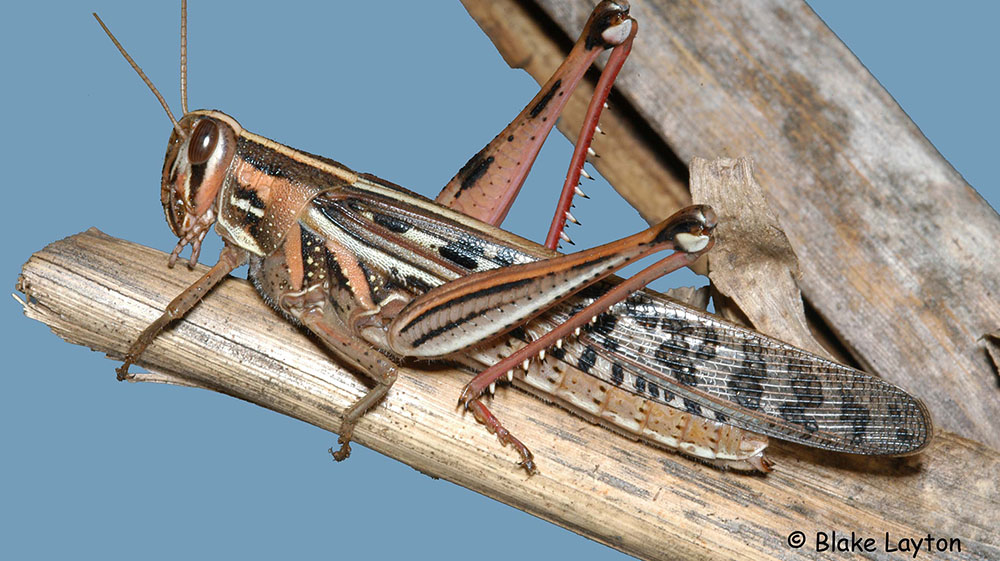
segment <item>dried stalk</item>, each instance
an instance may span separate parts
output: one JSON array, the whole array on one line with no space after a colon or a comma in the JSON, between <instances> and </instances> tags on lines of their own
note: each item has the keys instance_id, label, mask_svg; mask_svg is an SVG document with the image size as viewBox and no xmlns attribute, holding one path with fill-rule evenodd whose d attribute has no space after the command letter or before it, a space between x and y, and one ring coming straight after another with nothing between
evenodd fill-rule
<instances>
[{"instance_id":1,"label":"dried stalk","mask_svg":"<svg viewBox=\"0 0 1000 561\"><path fill-rule=\"evenodd\" d=\"M940 435L925 453L915 458L881 460L827 455L798 447L777 446L774 453L779 468L766 478L723 472L619 437L516 390L500 388L493 409L534 450L541 473L528 478L515 464L515 456L454 404L468 376L448 370L405 371L387 398L358 425L356 440L432 476L442 477L641 558L754 559L809 557L809 549L789 550L784 539L795 528L806 532L836 528L874 528L904 535L942 534L962 537L964 550L996 556L1000 548L993 526L1000 502L995 474L1000 468L1000 454L950 434ZM187 317L158 339L144 357L154 374L146 380L199 386L232 395L335 432L341 411L363 392L359 378L337 365L316 344L267 308L246 282L232 279L220 286ZM34 255L24 267L18 286L27 295L26 315L47 323L63 339L114 355L121 354L133 337L180 291L204 270L166 269L164 254L92 230L54 243ZM953 484L966 479L984 482L977 489Z\"/></svg>"}]
</instances>

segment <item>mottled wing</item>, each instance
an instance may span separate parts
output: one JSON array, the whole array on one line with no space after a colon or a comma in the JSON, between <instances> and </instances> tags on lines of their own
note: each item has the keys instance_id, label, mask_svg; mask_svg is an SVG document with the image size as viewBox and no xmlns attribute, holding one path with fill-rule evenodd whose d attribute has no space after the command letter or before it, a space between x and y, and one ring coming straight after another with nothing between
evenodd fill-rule
<instances>
[{"instance_id":1,"label":"mottled wing","mask_svg":"<svg viewBox=\"0 0 1000 561\"><path fill-rule=\"evenodd\" d=\"M904 455L918 451L928 443L933 429L926 406L896 386L865 373L834 362L680 304L651 290L636 294L599 317L576 342L566 345L563 360L612 384L661 403L754 432L823 449L870 455ZM582 296L576 306L586 306L596 294ZM559 315L568 315L574 310L565 310Z\"/></svg>"}]
</instances>

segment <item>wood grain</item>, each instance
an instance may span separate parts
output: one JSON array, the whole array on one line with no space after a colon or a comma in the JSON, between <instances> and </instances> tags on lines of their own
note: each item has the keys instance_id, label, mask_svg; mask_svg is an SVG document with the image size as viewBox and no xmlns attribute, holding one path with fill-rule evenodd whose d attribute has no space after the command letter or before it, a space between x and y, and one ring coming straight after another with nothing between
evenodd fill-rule
<instances>
[{"instance_id":1,"label":"wood grain","mask_svg":"<svg viewBox=\"0 0 1000 561\"><path fill-rule=\"evenodd\" d=\"M795 280L799 274L797 259L786 237L767 203L760 187L753 178L753 162L746 158L709 160L693 158L691 190L694 203L710 205L718 216L719 224L715 232L716 244L706 256L708 273L716 300L716 312L730 320L737 319L792 345L829 358L827 351L813 339L806 319L800 292Z\"/></svg>"},{"instance_id":2,"label":"wood grain","mask_svg":"<svg viewBox=\"0 0 1000 561\"><path fill-rule=\"evenodd\" d=\"M774 446L775 472L765 477L727 473L619 437L516 390L500 387L492 407L509 428L533 448L540 472L530 478L515 466L515 455L455 405L468 375L442 368L429 371L405 370L387 398L361 421L355 440L434 477L447 479L643 559L805 559L813 556L813 548L790 549L785 540L790 532L872 530L874 536L921 537L927 535L961 539L963 554L1000 558L1000 539L994 529L1000 506L1000 454L980 444L941 432L923 455L896 459L874 459L829 454L790 445ZM245 280L228 279L148 349L142 364L155 372L137 379L193 385L232 395L332 431L338 430L340 413L364 391L360 379L339 366L310 339L273 313ZM165 268L166 254L91 230L54 243L32 256L23 268L19 286L26 296L25 314L46 323L65 340L117 356L172 298L207 269Z\"/></svg>"},{"instance_id":3,"label":"wood grain","mask_svg":"<svg viewBox=\"0 0 1000 561\"><path fill-rule=\"evenodd\" d=\"M801 271L798 283L803 295L861 367L912 391L928 404L938 426L1000 448L995 419L1000 418L1000 398L995 367L987 357L984 335L1000 327L1000 218L931 145L877 81L802 1L774 0L748 3L690 0L663 2L634 0L631 13L641 22L634 49L616 84L620 112L638 119L628 130L642 132L629 140L604 138L605 142L645 142L655 150L669 146L676 156L630 161L631 148L593 163L647 219L662 218L677 207L661 208L664 198L647 196L663 188L674 199L684 199L674 183L633 183L634 177L615 170L642 168L650 175L685 175L667 164L661 174L647 170L648 166L701 157L752 157L756 176L796 253ZM466 6L499 47L532 53L574 37L593 7L593 1L484 2L465 0ZM542 40L520 28L506 29L504 15L520 10L537 21ZM539 80L552 70L525 66Z\"/></svg>"}]
</instances>

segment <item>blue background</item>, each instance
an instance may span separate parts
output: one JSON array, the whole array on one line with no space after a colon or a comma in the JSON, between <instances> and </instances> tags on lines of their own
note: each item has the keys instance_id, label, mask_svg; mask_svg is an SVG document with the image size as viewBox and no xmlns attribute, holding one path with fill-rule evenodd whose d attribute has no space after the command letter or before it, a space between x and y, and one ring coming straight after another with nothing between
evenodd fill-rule
<instances>
[{"instance_id":1,"label":"blue background","mask_svg":"<svg viewBox=\"0 0 1000 561\"><path fill-rule=\"evenodd\" d=\"M2 315L4 368L0 396L0 553L7 558L78 557L172 559L179 556L269 558L281 555L331 557L356 550L382 558L399 555L500 559L522 554L586 559L624 556L565 530L356 446L352 460L334 466L326 452L335 435L246 403L200 390L115 382L114 364L95 352L60 342L44 325L23 319L19 305L8 299ZM351 2L348 8L242 3L240 8L196 1L190 13L190 95L192 107L223 108L255 132L373 173L433 196L467 158L496 134L538 88L525 73L509 70L458 2ZM97 10L177 108L177 2L86 2L18 3L4 7L3 157L4 174L3 273L11 290L22 262L47 243L95 225L110 234L169 251L174 245L158 203L158 182L169 126L157 103L104 37L88 12ZM996 207L1000 201L995 169L998 128L996 3L887 3L816 1L810 3L887 88L948 160ZM529 193L513 210L508 229L541 240L571 151L568 141L554 134L525 190ZM586 185L596 201L582 202L574 212L586 226L569 230L584 248L643 228L642 220L603 184ZM218 243L205 249L205 262L218 251Z\"/></svg>"}]
</instances>

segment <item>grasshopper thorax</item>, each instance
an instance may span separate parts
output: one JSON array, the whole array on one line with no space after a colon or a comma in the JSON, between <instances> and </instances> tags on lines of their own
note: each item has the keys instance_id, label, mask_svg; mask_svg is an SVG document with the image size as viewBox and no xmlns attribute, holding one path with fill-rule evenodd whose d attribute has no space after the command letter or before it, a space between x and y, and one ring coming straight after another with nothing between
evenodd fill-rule
<instances>
[{"instance_id":1,"label":"grasshopper thorax","mask_svg":"<svg viewBox=\"0 0 1000 561\"><path fill-rule=\"evenodd\" d=\"M202 241L216 219L218 212L216 200L236 151L236 141L242 128L233 118L218 111L193 111L185 115L174 129L169 140L162 174L161 199L167 222L179 241L171 255L170 266L174 264L182 249L189 243L193 249L189 262L191 266L196 262Z\"/></svg>"}]
</instances>

